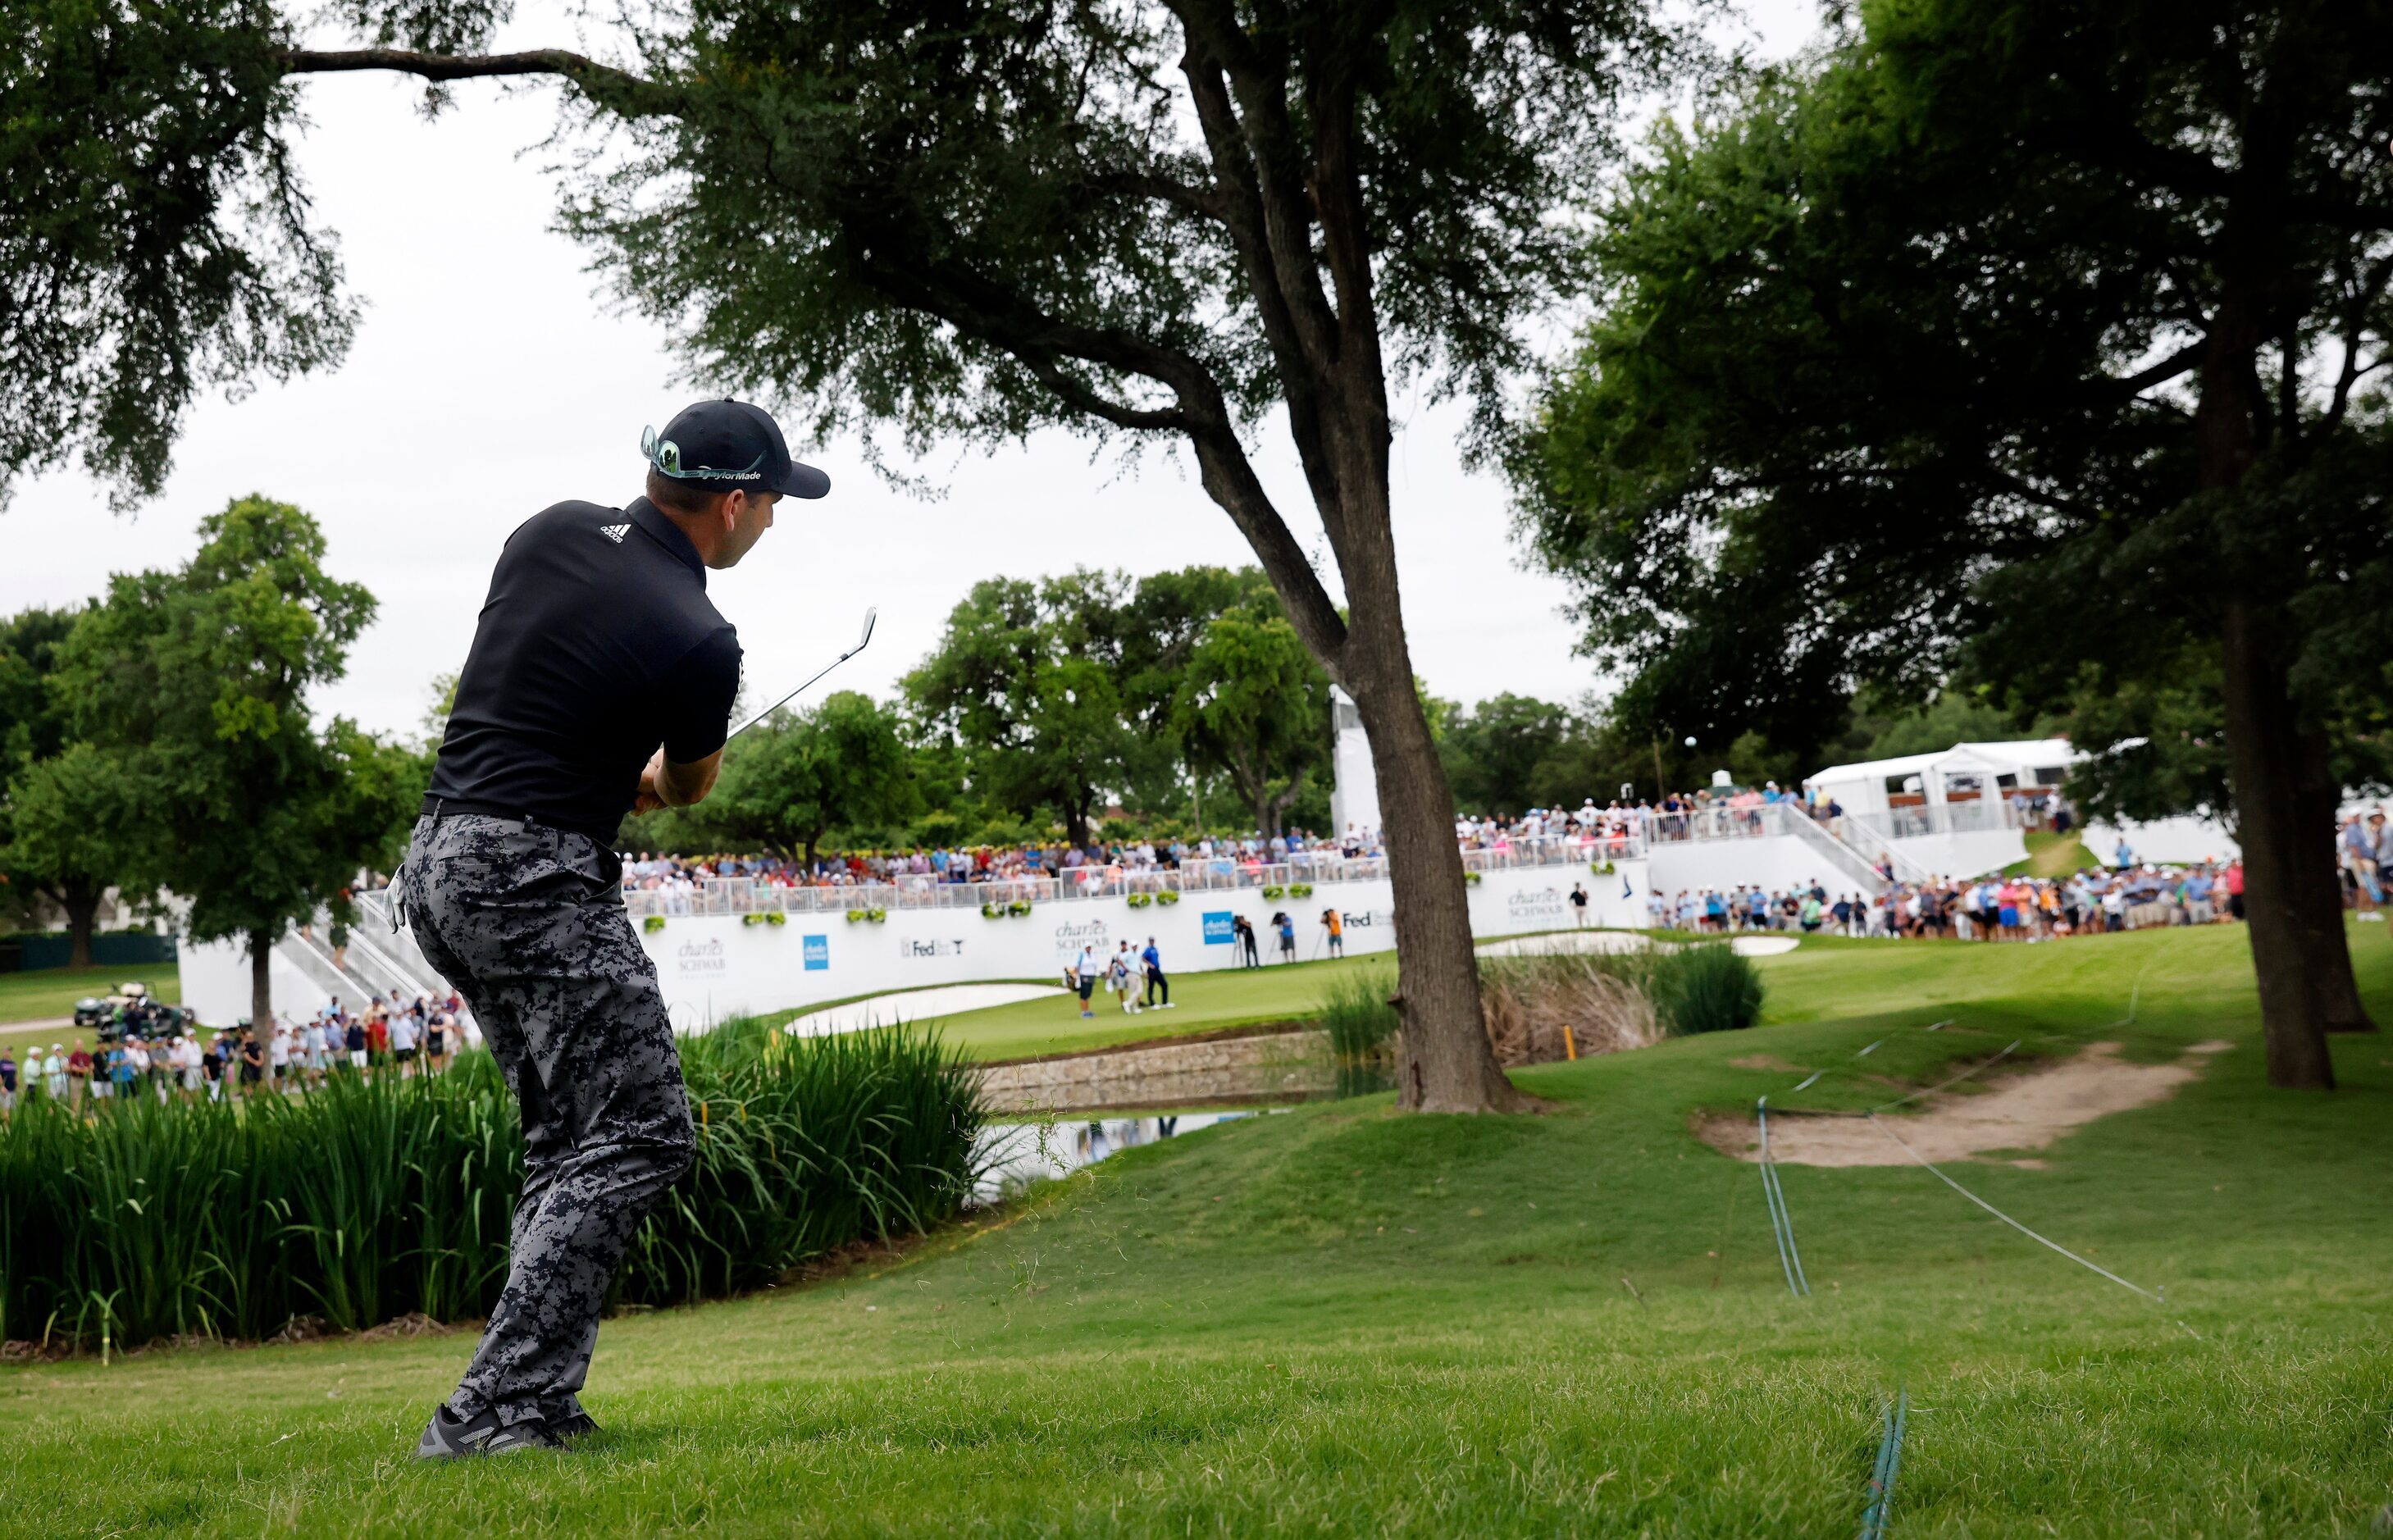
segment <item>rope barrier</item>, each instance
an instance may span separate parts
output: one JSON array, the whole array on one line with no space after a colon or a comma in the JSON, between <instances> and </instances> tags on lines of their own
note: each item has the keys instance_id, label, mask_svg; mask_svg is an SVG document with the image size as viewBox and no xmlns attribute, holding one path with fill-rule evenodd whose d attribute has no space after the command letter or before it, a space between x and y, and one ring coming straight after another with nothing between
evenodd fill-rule
<instances>
[{"instance_id":1,"label":"rope barrier","mask_svg":"<svg viewBox=\"0 0 2393 1540\"><path fill-rule=\"evenodd\" d=\"M2051 1250L2132 1292L2164 1305L2163 1295L2129 1282L2025 1226L1958 1183L1914 1148L1874 1113L1867 1115L1872 1124L1906 1153L1911 1158L1965 1197L1993 1216Z\"/></svg>"},{"instance_id":2,"label":"rope barrier","mask_svg":"<svg viewBox=\"0 0 2393 1540\"><path fill-rule=\"evenodd\" d=\"M1801 1298L1811 1293L1800 1261L1775 1165L1769 1155L1766 1102L1766 1095L1757 1101L1757 1115L1759 1129L1759 1167L1765 1196L1785 1276L1791 1295Z\"/></svg>"},{"instance_id":3,"label":"rope barrier","mask_svg":"<svg viewBox=\"0 0 2393 1540\"><path fill-rule=\"evenodd\" d=\"M1876 1105L1869 1110L1870 1115L1941 1091L1969 1078L1994 1064L2021 1046L2023 1039L2016 1039L1991 1057L1939 1084Z\"/></svg>"},{"instance_id":4,"label":"rope barrier","mask_svg":"<svg viewBox=\"0 0 2393 1540\"><path fill-rule=\"evenodd\" d=\"M1883 1540L1888 1533L1888 1514L1898 1471L1908 1409L1907 1390L1899 1389L1897 1397L1887 1404L1883 1416L1884 1429L1869 1486L1869 1497L1862 1520L1858 1540Z\"/></svg>"}]
</instances>

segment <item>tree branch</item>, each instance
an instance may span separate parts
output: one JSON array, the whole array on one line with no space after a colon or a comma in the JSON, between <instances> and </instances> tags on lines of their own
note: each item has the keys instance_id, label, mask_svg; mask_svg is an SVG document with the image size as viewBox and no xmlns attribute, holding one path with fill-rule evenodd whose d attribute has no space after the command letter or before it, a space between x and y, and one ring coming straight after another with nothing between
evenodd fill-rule
<instances>
[{"instance_id":1,"label":"tree branch","mask_svg":"<svg viewBox=\"0 0 2393 1540\"><path fill-rule=\"evenodd\" d=\"M2123 394L2135 395L2198 369L2205 344L2198 341L2134 374L2112 382L2112 386Z\"/></svg>"},{"instance_id":2,"label":"tree branch","mask_svg":"<svg viewBox=\"0 0 2393 1540\"><path fill-rule=\"evenodd\" d=\"M668 116L679 114L685 101L679 91L567 49L548 48L497 55L453 56L383 47L345 50L285 49L277 55L287 74L386 72L411 74L437 84L467 79L554 75L564 78L616 110L635 116Z\"/></svg>"}]
</instances>

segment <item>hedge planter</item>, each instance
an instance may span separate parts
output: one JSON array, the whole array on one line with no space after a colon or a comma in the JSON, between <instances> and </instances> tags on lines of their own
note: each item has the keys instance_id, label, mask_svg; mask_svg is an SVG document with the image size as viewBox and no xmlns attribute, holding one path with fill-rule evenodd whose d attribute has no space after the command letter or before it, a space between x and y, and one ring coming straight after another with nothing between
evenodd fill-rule
<instances>
[{"instance_id":1,"label":"hedge planter","mask_svg":"<svg viewBox=\"0 0 2393 1540\"><path fill-rule=\"evenodd\" d=\"M1481 885L1484 874L1475 870L1467 870L1463 876L1467 886L1475 887Z\"/></svg>"},{"instance_id":2,"label":"hedge planter","mask_svg":"<svg viewBox=\"0 0 2393 1540\"><path fill-rule=\"evenodd\" d=\"M1175 891L1167 890L1155 894L1155 900L1157 905L1166 907L1175 905L1180 901L1181 894Z\"/></svg>"},{"instance_id":3,"label":"hedge planter","mask_svg":"<svg viewBox=\"0 0 2393 1540\"><path fill-rule=\"evenodd\" d=\"M1290 897L1301 899L1305 899L1313 895L1314 889L1311 883L1291 883L1287 890Z\"/></svg>"},{"instance_id":4,"label":"hedge planter","mask_svg":"<svg viewBox=\"0 0 2393 1540\"><path fill-rule=\"evenodd\" d=\"M1277 884L1266 884L1261 889L1262 895L1268 901L1275 901L1286 895L1288 891L1284 886Z\"/></svg>"},{"instance_id":5,"label":"hedge planter","mask_svg":"<svg viewBox=\"0 0 2393 1540\"><path fill-rule=\"evenodd\" d=\"M1134 893L1127 895L1127 904L1131 908L1138 909L1149 907L1153 900L1149 894Z\"/></svg>"},{"instance_id":6,"label":"hedge planter","mask_svg":"<svg viewBox=\"0 0 2393 1540\"><path fill-rule=\"evenodd\" d=\"M667 928L665 917L654 914L645 917L643 923L643 931L647 933L657 933Z\"/></svg>"}]
</instances>

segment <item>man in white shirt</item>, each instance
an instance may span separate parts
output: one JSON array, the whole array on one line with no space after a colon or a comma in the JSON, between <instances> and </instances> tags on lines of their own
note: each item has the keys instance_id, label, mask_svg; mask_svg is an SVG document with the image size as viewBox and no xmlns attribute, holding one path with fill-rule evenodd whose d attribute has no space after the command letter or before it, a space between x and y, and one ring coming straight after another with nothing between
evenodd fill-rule
<instances>
[{"instance_id":1,"label":"man in white shirt","mask_svg":"<svg viewBox=\"0 0 2393 1540\"><path fill-rule=\"evenodd\" d=\"M412 1066L418 1055L418 1019L412 1011L400 1011L391 1016L388 1025L388 1038L394 1060L402 1077L414 1074Z\"/></svg>"}]
</instances>

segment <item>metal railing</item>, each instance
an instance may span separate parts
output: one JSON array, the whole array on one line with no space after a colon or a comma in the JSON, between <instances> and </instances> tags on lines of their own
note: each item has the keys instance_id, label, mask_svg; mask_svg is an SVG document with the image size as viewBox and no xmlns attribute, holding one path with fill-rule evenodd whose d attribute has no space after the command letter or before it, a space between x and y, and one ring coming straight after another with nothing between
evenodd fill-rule
<instances>
[{"instance_id":1,"label":"metal railing","mask_svg":"<svg viewBox=\"0 0 2393 1540\"><path fill-rule=\"evenodd\" d=\"M2011 798L1989 797L1968 802L1894 808L1887 811L1844 814L1844 823L1863 827L1884 838L1897 840L1935 835L1994 831L2033 826L2033 820L2023 816Z\"/></svg>"},{"instance_id":2,"label":"metal railing","mask_svg":"<svg viewBox=\"0 0 2393 1540\"><path fill-rule=\"evenodd\" d=\"M625 889L624 899L632 917L842 913L849 910L969 908L1146 894L1196 893L1380 880L1387 876L1387 857L1301 853L1280 863L1262 863L1224 856L1189 857L1178 868L1131 868L1098 865L1068 869L1060 875L957 883L928 874L906 874L886 881L833 886L785 886L752 878L709 878L670 886ZM1634 858L1645 853L1645 842L1638 832L1625 831L1612 835L1536 837L1461 852L1465 870L1488 871Z\"/></svg>"}]
</instances>

